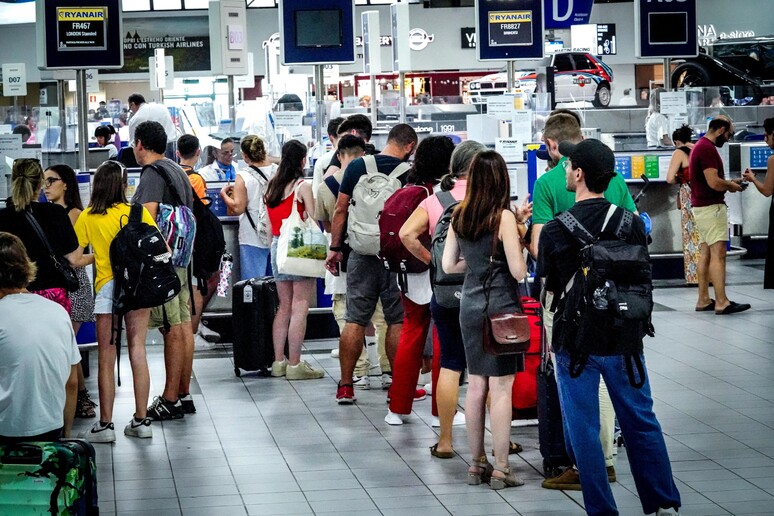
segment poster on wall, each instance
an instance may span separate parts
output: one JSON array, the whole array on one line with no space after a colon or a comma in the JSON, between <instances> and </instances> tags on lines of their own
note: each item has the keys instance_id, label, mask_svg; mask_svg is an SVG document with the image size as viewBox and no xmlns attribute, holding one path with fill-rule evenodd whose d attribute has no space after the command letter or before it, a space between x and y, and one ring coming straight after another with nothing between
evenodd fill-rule
<instances>
[{"instance_id":1,"label":"poster on wall","mask_svg":"<svg viewBox=\"0 0 774 516\"><path fill-rule=\"evenodd\" d=\"M175 64L175 72L197 72L210 70L210 49L209 26L207 17L177 18L172 24L168 18L154 19L145 18L139 19L126 18L123 23L124 41L124 67L120 69L100 72L104 74L115 73L148 73L148 59L153 57L155 48L163 48L166 56L172 56Z\"/></svg>"}]
</instances>

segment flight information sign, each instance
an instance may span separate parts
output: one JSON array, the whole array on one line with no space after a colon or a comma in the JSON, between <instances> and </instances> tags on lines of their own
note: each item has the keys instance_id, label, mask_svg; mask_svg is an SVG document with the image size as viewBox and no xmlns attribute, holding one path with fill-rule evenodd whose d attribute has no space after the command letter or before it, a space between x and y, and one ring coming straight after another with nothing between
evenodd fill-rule
<instances>
[{"instance_id":1,"label":"flight information sign","mask_svg":"<svg viewBox=\"0 0 774 516\"><path fill-rule=\"evenodd\" d=\"M544 17L542 0L476 0L476 32L478 59L482 61L494 61L524 59L538 59L544 56Z\"/></svg>"}]
</instances>

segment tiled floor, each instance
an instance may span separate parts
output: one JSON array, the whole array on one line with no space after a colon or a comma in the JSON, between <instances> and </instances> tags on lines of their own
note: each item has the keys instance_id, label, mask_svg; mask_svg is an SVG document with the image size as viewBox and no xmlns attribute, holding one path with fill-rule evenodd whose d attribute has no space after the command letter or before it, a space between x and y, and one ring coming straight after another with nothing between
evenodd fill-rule
<instances>
[{"instance_id":1,"label":"tiled floor","mask_svg":"<svg viewBox=\"0 0 774 516\"><path fill-rule=\"evenodd\" d=\"M194 364L197 414L178 421L154 425L154 439L140 441L119 435L115 445L97 445L100 507L103 514L203 515L358 514L410 515L583 514L581 493L542 490L536 427L513 428L513 439L523 444L525 451L511 460L527 485L494 493L485 486L466 486L465 475L468 457L464 427L455 427L455 446L459 456L451 460L431 459L427 448L436 441L436 430L430 427L430 400L415 403L415 412L401 428L385 425L385 392L378 390L359 392L356 406L337 406L333 400L339 364L326 353L336 342L309 342L307 359L326 369L328 375L322 380L296 382L246 375L236 379L228 347L198 354ZM730 298L753 304L752 311L727 318L693 311L695 288L665 288L656 290L657 312L653 315L658 336L645 342L657 415L662 424L686 515L739 514L774 514L774 291L762 291L761 261L746 262L729 262ZM624 447L617 456L618 482L612 486L622 515L642 514L628 465ZM117 389L116 420L117 431L128 421L133 407L129 371L125 369L124 386ZM148 348L155 394L163 382L163 357L160 346ZM90 389L96 394L95 376L89 379Z\"/></svg>"}]
</instances>

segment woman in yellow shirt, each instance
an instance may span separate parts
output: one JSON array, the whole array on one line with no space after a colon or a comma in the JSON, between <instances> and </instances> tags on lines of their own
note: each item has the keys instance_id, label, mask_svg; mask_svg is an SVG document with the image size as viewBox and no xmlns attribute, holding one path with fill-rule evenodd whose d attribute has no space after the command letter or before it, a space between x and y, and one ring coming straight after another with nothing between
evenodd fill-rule
<instances>
[{"instance_id":1,"label":"woman in yellow shirt","mask_svg":"<svg viewBox=\"0 0 774 516\"><path fill-rule=\"evenodd\" d=\"M111 243L123 225L128 222L130 210L126 197L127 176L123 165L115 161L106 161L96 170L90 204L82 213L75 224L75 230L81 248L91 245L95 259L95 307L98 348L98 380L100 408L100 418L89 431L85 432L80 436L92 442L103 443L115 442L115 435L112 415L115 396L114 370L116 359L116 347L111 344L112 332L115 324L112 312L113 276L109 252ZM145 347L150 309L139 309L129 312L124 316L131 369L133 377L135 404L135 415L124 430L125 435L141 438L152 438L151 420L146 417L149 396L150 380ZM147 210L143 209L143 222L155 226L155 222Z\"/></svg>"}]
</instances>

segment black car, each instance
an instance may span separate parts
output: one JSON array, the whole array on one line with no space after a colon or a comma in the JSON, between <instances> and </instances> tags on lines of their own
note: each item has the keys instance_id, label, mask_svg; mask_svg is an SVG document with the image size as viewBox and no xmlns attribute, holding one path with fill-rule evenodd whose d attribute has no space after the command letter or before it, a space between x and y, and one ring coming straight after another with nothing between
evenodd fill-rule
<instances>
[{"instance_id":1,"label":"black car","mask_svg":"<svg viewBox=\"0 0 774 516\"><path fill-rule=\"evenodd\" d=\"M774 88L774 36L752 38L718 40L711 45L701 48L699 55L695 58L675 60L679 63L673 71L671 77L672 86L676 89L688 86L698 87L715 86L726 86L733 87L735 99L750 99L745 103L754 104L759 103L764 94Z\"/></svg>"}]
</instances>

